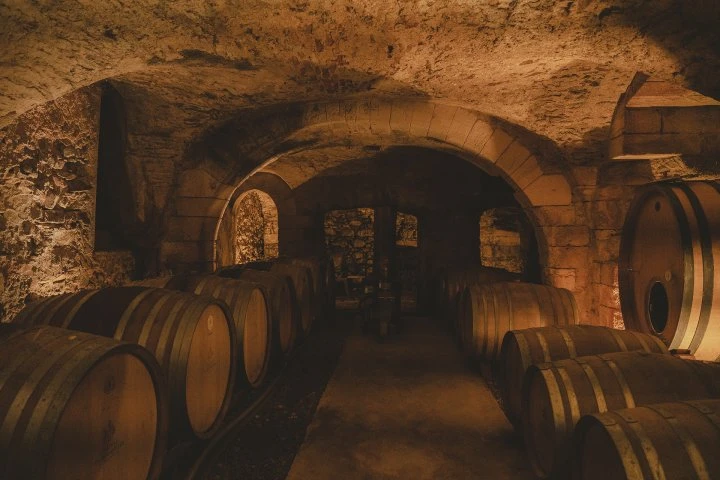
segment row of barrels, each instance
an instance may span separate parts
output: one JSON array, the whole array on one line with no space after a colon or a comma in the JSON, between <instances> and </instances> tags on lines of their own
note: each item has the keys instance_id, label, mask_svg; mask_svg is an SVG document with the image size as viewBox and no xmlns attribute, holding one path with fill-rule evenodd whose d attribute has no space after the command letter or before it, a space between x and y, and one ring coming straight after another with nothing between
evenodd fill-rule
<instances>
[{"instance_id":1,"label":"row of barrels","mask_svg":"<svg viewBox=\"0 0 720 480\"><path fill-rule=\"evenodd\" d=\"M603 478L652 479L690 478L695 479L720 478L720 463L715 454L720 446L720 364L686 359L669 354L667 346L654 335L587 325L545 327L510 331L505 335L496 368L496 377L506 414L522 436L533 469L540 478L598 479Z\"/></svg>"},{"instance_id":2,"label":"row of barrels","mask_svg":"<svg viewBox=\"0 0 720 480\"><path fill-rule=\"evenodd\" d=\"M521 435L535 473L541 478L567 478L588 479L613 478L646 479L695 478L699 479L720 478L720 463L714 454L720 445L720 364L685 359L669 354L668 345L656 334L580 324L574 298L569 291L546 286L511 282L467 284L457 295L454 324L460 345L471 359L491 362L505 414Z\"/></svg>"},{"instance_id":3,"label":"row of barrels","mask_svg":"<svg viewBox=\"0 0 720 480\"><path fill-rule=\"evenodd\" d=\"M53 296L28 305L10 324L0 327L0 478L81 478L86 479L157 478L168 443L211 438L221 427L234 393L261 386L272 368L280 366L317 320L327 313L332 285L322 279L329 265L317 259L281 259L270 265L245 265L228 268L215 275L168 277L132 285Z\"/></svg>"}]
</instances>

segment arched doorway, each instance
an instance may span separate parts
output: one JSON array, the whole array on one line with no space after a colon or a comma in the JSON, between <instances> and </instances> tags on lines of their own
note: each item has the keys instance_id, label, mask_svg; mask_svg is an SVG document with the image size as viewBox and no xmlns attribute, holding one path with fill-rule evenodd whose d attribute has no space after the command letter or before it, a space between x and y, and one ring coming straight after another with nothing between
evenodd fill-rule
<instances>
[{"instance_id":1,"label":"arched doorway","mask_svg":"<svg viewBox=\"0 0 720 480\"><path fill-rule=\"evenodd\" d=\"M242 263L271 258L279 257L278 226L278 213L277 206L269 194L257 189L253 189L245 192L236 199L232 205L227 208L220 223L217 240L217 260L220 266Z\"/></svg>"}]
</instances>

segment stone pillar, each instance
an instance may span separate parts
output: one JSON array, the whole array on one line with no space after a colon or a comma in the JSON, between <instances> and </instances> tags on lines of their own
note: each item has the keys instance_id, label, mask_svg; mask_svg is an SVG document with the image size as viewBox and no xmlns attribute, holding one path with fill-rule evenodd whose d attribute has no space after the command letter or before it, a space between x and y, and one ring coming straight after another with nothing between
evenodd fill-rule
<instances>
[{"instance_id":1,"label":"stone pillar","mask_svg":"<svg viewBox=\"0 0 720 480\"><path fill-rule=\"evenodd\" d=\"M374 264L374 272L380 273L379 267L384 260L388 259L389 277L394 279L397 275L397 265L395 251L395 232L397 211L395 207L384 206L374 208L374 241L375 245Z\"/></svg>"}]
</instances>

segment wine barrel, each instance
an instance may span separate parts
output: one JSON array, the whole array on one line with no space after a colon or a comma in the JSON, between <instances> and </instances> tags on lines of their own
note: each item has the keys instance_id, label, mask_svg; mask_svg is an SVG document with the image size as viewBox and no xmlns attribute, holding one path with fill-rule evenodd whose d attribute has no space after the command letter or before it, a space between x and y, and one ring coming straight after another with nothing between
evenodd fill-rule
<instances>
[{"instance_id":1,"label":"wine barrel","mask_svg":"<svg viewBox=\"0 0 720 480\"><path fill-rule=\"evenodd\" d=\"M192 293L199 295L208 295L228 305L234 322L236 334L236 347L238 363L236 388L244 387L257 388L263 383L269 370L272 351L272 321L269 311L269 303L263 286L256 283L219 277L212 275L173 276L164 287Z\"/></svg>"},{"instance_id":2,"label":"wine barrel","mask_svg":"<svg viewBox=\"0 0 720 480\"><path fill-rule=\"evenodd\" d=\"M526 283L491 283L469 286L463 295L460 310L463 316L459 320L459 329L463 347L470 357L494 360L499 352L501 342L506 332L515 329L553 325L566 326L578 323L579 317L574 297L571 292L565 289Z\"/></svg>"},{"instance_id":3,"label":"wine barrel","mask_svg":"<svg viewBox=\"0 0 720 480\"><path fill-rule=\"evenodd\" d=\"M265 271L282 275L288 276L291 280L293 287L293 295L296 309L299 313L299 335L305 335L309 333L314 319L313 301L314 297L312 276L310 271L307 267L269 261L244 263L243 268Z\"/></svg>"},{"instance_id":4,"label":"wine barrel","mask_svg":"<svg viewBox=\"0 0 720 480\"><path fill-rule=\"evenodd\" d=\"M666 346L655 336L632 331L611 329L607 327L584 325L569 325L532 328L508 331L503 339L495 373L505 412L511 422L517 426L521 410L521 397L523 377L528 367L533 364L606 353L629 351L644 351L650 353L668 353Z\"/></svg>"},{"instance_id":5,"label":"wine barrel","mask_svg":"<svg viewBox=\"0 0 720 480\"><path fill-rule=\"evenodd\" d=\"M327 258L320 256L314 257L288 258L289 263L307 267L311 270L313 277L313 283L315 295L315 305L316 317L320 318L324 315L328 315L332 308L334 308L334 286L335 280L332 265Z\"/></svg>"},{"instance_id":6,"label":"wine barrel","mask_svg":"<svg viewBox=\"0 0 720 480\"><path fill-rule=\"evenodd\" d=\"M495 282L510 282L520 280L520 275L499 268L478 266L474 268L447 272L441 272L438 280L439 298L436 302L441 320L445 321L452 330L456 330L458 326L458 313L456 309L459 303L457 297L462 294L466 287L473 285Z\"/></svg>"},{"instance_id":7,"label":"wine barrel","mask_svg":"<svg viewBox=\"0 0 720 480\"><path fill-rule=\"evenodd\" d=\"M212 298L156 288L142 287L114 287L51 297L29 305L19 313L14 322L26 326L46 324L113 338L141 345L149 350L159 362L167 379L170 396L171 434L172 439L191 437L204 439L212 436L218 429L228 409L234 383L236 367L235 329L226 305Z\"/></svg>"},{"instance_id":8,"label":"wine barrel","mask_svg":"<svg viewBox=\"0 0 720 480\"><path fill-rule=\"evenodd\" d=\"M621 306L624 320L630 329L657 334L671 349L689 349L699 360L718 360L720 356L720 286L715 273L720 265L720 183L699 181L695 182L654 184L642 189L634 198L626 217L621 238L619 265L619 282Z\"/></svg>"},{"instance_id":9,"label":"wine barrel","mask_svg":"<svg viewBox=\"0 0 720 480\"><path fill-rule=\"evenodd\" d=\"M287 357L294 348L298 331L299 313L293 307L293 298L292 294L293 288L292 281L288 276L264 271L241 268L236 268L231 266L218 271L217 275L224 278L231 278L255 283L263 286L268 294L272 322L273 344L273 350L283 357Z\"/></svg>"},{"instance_id":10,"label":"wine barrel","mask_svg":"<svg viewBox=\"0 0 720 480\"><path fill-rule=\"evenodd\" d=\"M44 326L25 329L12 325L2 324L0 332L0 478L10 479L57 480L75 479L92 480L154 479L158 477L165 451L168 419L166 389L160 368L154 358L140 346L78 332Z\"/></svg>"},{"instance_id":11,"label":"wine barrel","mask_svg":"<svg viewBox=\"0 0 720 480\"><path fill-rule=\"evenodd\" d=\"M568 475L572 432L575 425L583 415L671 401L690 400L720 397L720 364L679 359L669 355L640 352L622 352L575 358L529 366L523 382L522 399L522 424L525 447L536 474L542 478L563 478Z\"/></svg>"},{"instance_id":12,"label":"wine barrel","mask_svg":"<svg viewBox=\"0 0 720 480\"><path fill-rule=\"evenodd\" d=\"M720 477L720 400L701 400L659 404L595 414L585 416L577 424L574 435L572 458L572 478L579 480L625 479L630 480L657 479L715 479Z\"/></svg>"}]
</instances>

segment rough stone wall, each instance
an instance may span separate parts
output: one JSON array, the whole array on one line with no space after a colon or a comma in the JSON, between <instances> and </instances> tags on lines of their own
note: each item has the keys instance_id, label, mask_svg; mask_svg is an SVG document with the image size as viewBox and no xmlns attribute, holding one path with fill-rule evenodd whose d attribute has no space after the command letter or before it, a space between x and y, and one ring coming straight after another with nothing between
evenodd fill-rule
<instances>
[{"instance_id":1,"label":"rough stone wall","mask_svg":"<svg viewBox=\"0 0 720 480\"><path fill-rule=\"evenodd\" d=\"M409 214L398 212L396 218L396 245L407 247L418 247L418 220L416 216Z\"/></svg>"},{"instance_id":2,"label":"rough stone wall","mask_svg":"<svg viewBox=\"0 0 720 480\"><path fill-rule=\"evenodd\" d=\"M519 209L490 209L482 214L480 218L480 248L481 264L485 266L501 268L517 273L523 273L526 261L527 252L525 250L521 236L521 227L518 216L523 215Z\"/></svg>"},{"instance_id":3,"label":"rough stone wall","mask_svg":"<svg viewBox=\"0 0 720 480\"><path fill-rule=\"evenodd\" d=\"M239 200L233 210L235 220L234 233L234 255L236 263L244 263L265 258L264 234L266 221L263 215L263 209L258 195L254 192L250 192Z\"/></svg>"},{"instance_id":4,"label":"rough stone wall","mask_svg":"<svg viewBox=\"0 0 720 480\"><path fill-rule=\"evenodd\" d=\"M27 112L0 132L0 320L9 321L31 298L123 283L128 280L134 266L130 252L111 252L93 253L97 152L97 127L99 119L99 88L91 87L73 93Z\"/></svg>"},{"instance_id":5,"label":"rough stone wall","mask_svg":"<svg viewBox=\"0 0 720 480\"><path fill-rule=\"evenodd\" d=\"M365 276L373 272L374 248L374 210L370 208L359 208L355 209L330 211L326 214L324 226L327 250L335 263L335 272L336 276L354 275Z\"/></svg>"}]
</instances>

